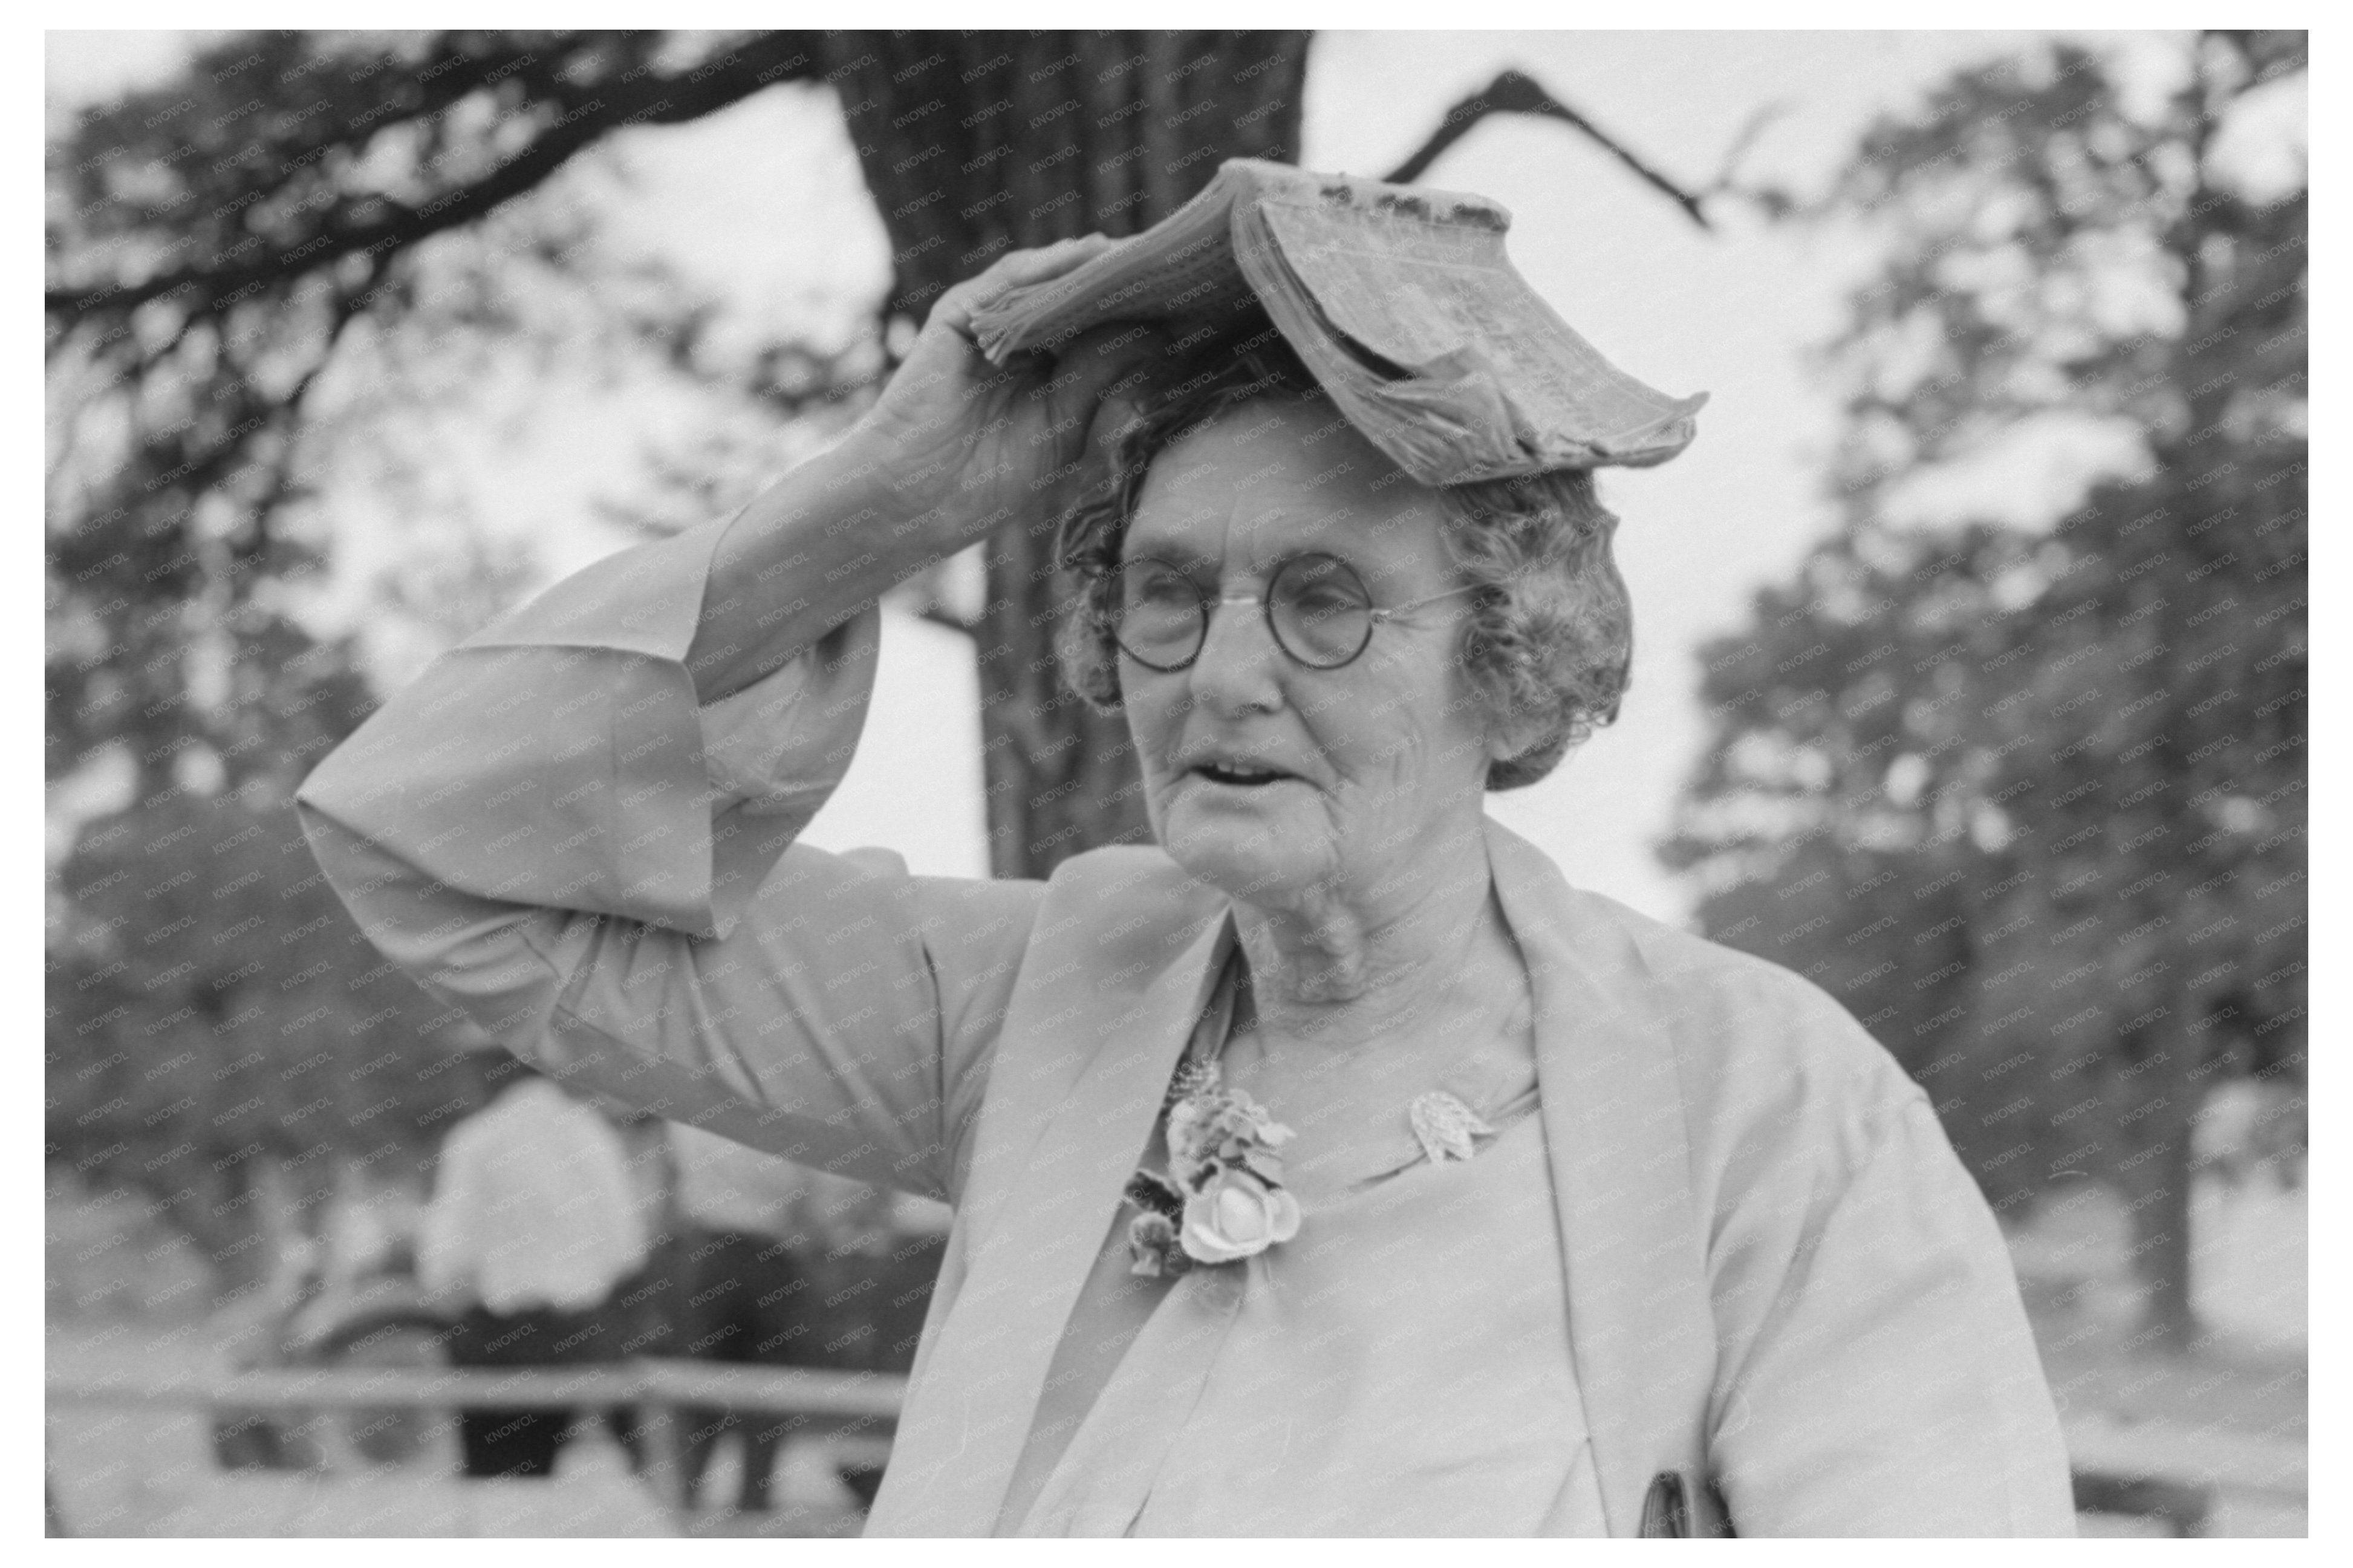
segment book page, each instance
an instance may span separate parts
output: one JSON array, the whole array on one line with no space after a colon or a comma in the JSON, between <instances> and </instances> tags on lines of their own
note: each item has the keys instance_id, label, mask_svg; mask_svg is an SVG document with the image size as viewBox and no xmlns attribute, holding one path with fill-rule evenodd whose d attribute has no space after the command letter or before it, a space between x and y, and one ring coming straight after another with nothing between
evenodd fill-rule
<instances>
[{"instance_id":1,"label":"book page","mask_svg":"<svg viewBox=\"0 0 2353 1568\"><path fill-rule=\"evenodd\" d=\"M1229 164L1185 205L1160 223L1057 279L1014 289L974 314L976 337L994 362L1049 337L1062 338L1113 321L1166 319L1248 293L1231 253L1230 217L1233 204L1248 184Z\"/></svg>"},{"instance_id":2,"label":"book page","mask_svg":"<svg viewBox=\"0 0 2353 1568\"><path fill-rule=\"evenodd\" d=\"M1409 371L1438 371L1472 349L1500 380L1507 400L1527 426L1567 436L1579 447L1609 450L1687 416L1698 404L1661 394L1615 368L1531 290L1504 256L1502 234L1475 227L1322 210L1271 198L1259 210L1290 268L1334 328Z\"/></svg>"},{"instance_id":3,"label":"book page","mask_svg":"<svg viewBox=\"0 0 2353 1568\"><path fill-rule=\"evenodd\" d=\"M1504 251L1509 213L1479 196L1319 174L1258 161L1233 160L1178 213L1060 279L1016 290L975 314L976 338L993 360L1110 321L1208 316L1253 294L1352 422L1424 484L1448 484L1554 468L1662 462L1690 442L1702 397L1675 400L1616 369L1548 307L1520 277Z\"/></svg>"}]
</instances>

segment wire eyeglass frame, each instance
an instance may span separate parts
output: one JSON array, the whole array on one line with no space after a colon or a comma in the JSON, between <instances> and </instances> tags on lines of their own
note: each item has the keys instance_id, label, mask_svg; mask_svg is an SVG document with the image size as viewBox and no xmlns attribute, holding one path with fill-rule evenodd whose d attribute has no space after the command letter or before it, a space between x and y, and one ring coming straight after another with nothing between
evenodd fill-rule
<instances>
[{"instance_id":1,"label":"wire eyeglass frame","mask_svg":"<svg viewBox=\"0 0 2353 1568\"><path fill-rule=\"evenodd\" d=\"M1137 651L1123 634L1124 594L1103 620L1121 653L1159 674L1182 672L1197 662L1206 645L1213 610L1229 605L1258 604L1271 639L1287 658L1305 668L1326 671L1345 668L1363 655L1378 626L1408 612L1477 591L1475 584L1388 606L1374 605L1359 574L1339 556L1311 551L1279 561L1262 594L1212 595L1174 563L1147 555L1124 563L1106 574L1116 587L1129 572L1140 567L1160 567L1193 591L1198 600L1191 648L1182 658L1172 662ZM1362 602L1365 629L1351 651L1335 659L1320 660L1304 657L1285 636L1274 609L1286 578L1302 565L1335 568Z\"/></svg>"}]
</instances>

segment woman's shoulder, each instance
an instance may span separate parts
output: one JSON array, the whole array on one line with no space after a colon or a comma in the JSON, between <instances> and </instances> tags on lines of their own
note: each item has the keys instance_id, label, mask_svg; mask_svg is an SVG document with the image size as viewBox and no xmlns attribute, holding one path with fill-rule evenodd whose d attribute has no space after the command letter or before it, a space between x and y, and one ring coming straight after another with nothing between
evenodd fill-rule
<instances>
[{"instance_id":1,"label":"woman's shoulder","mask_svg":"<svg viewBox=\"0 0 2353 1568\"><path fill-rule=\"evenodd\" d=\"M1695 1138L1704 1130L1764 1131L1776 1136L1854 1138L1925 1096L1884 1045L1872 1036L1837 999L1810 979L1779 964L1655 920L1604 896L1571 889L1583 921L1612 932L1618 951L1619 984L1640 989L1642 1008L1672 1045Z\"/></svg>"},{"instance_id":2,"label":"woman's shoulder","mask_svg":"<svg viewBox=\"0 0 2353 1568\"><path fill-rule=\"evenodd\" d=\"M1039 940L1080 940L1105 951L1132 944L1157 952L1174 932L1195 933L1206 919L1226 908L1227 897L1189 876L1157 845L1113 845L1083 852L1060 863L1046 882L1038 931Z\"/></svg>"},{"instance_id":3,"label":"woman's shoulder","mask_svg":"<svg viewBox=\"0 0 2353 1568\"><path fill-rule=\"evenodd\" d=\"M1798 1023L1818 1027L1828 1019L1841 1020L1848 1030L1861 1029L1840 1002L1806 976L1762 956L1695 933L1645 914L1603 895L1572 889L1571 897L1588 907L1591 920L1607 923L1623 935L1639 957L1644 977L1676 993L1694 1021L1729 1022L1734 1017Z\"/></svg>"}]
</instances>

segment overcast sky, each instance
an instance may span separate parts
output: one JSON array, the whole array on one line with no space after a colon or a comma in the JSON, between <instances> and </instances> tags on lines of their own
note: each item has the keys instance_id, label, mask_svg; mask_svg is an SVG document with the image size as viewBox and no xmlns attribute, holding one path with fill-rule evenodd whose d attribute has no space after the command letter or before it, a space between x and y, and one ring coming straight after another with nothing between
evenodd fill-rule
<instances>
[{"instance_id":1,"label":"overcast sky","mask_svg":"<svg viewBox=\"0 0 2353 1568\"><path fill-rule=\"evenodd\" d=\"M1834 432L1834 391L1810 373L1807 351L1835 327L1841 290L1869 258L1827 235L1767 227L1735 209L1708 233L1560 123L1495 120L1472 132L1424 178L1501 199L1515 215L1510 251L1536 289L1619 365L1662 391L1713 395L1692 448L1661 469L1604 471L1603 498L1622 518L1618 551L1637 605L1635 679L1622 715L1540 786L1494 798L1493 815L1553 854L1571 880L1671 920L1685 916L1689 900L1651 852L1705 739L1695 700L1697 644L1738 626L1754 588L1784 574L1831 521L1817 478ZM1907 106L1954 67L2032 45L2019 34L1324 33L1311 47L1303 164L1377 174L1414 148L1451 102L1515 65L1687 184L1704 184L1749 116L1770 104L1782 110L1753 149L1747 171L1808 188L1825 179L1874 112ZM663 255L726 293L749 321L786 324L870 308L883 288L888 248L828 98L781 88L693 125L630 132L617 164L579 174L620 243ZM900 849L919 871L982 872L977 734L968 650L951 632L893 618L874 716L850 778L810 833L829 847L877 842ZM477 419L451 436L450 474L476 513L543 540L551 558L573 565L617 542L586 521L592 495L625 489L642 435L681 416L632 395L546 386L497 428ZM49 35L51 113L170 68L187 47L182 35ZM1968 498L1978 507L2028 522L2055 515L2097 471L2082 444L2062 444L1997 466ZM2113 37L2109 46L2157 59L2162 45Z\"/></svg>"}]
</instances>

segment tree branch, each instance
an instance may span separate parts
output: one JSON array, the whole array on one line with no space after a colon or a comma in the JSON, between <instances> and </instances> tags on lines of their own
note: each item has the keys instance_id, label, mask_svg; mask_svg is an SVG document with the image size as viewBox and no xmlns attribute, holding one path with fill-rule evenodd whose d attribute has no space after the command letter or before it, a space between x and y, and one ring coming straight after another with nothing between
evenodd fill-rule
<instances>
[{"instance_id":1,"label":"tree branch","mask_svg":"<svg viewBox=\"0 0 2353 1568\"><path fill-rule=\"evenodd\" d=\"M576 153L608 132L632 123L668 124L700 118L777 81L807 79L818 74L818 45L805 34L763 35L724 58L678 76L646 76L634 82L569 86L547 101L561 111L553 124L529 146L480 179L416 207L374 194L358 200L389 216L361 223L332 217L321 232L244 264L202 265L166 272L136 283L47 290L46 309L69 322L97 312L124 313L149 300L188 289L201 297L197 310L210 310L226 296L318 269L350 253L365 252L382 260L439 232L462 226L540 184Z\"/></svg>"},{"instance_id":2,"label":"tree branch","mask_svg":"<svg viewBox=\"0 0 2353 1568\"><path fill-rule=\"evenodd\" d=\"M1409 184L1418 179L1436 159L1483 119L1494 113L1523 113L1559 119L1582 132L1643 180L1669 197L1702 228L1711 228L1698 195L1686 190L1593 123L1587 116L1555 99L1536 80L1515 69L1506 69L1482 90L1465 99L1450 110L1422 146L1382 178L1389 183Z\"/></svg>"}]
</instances>

